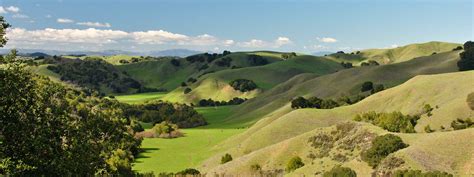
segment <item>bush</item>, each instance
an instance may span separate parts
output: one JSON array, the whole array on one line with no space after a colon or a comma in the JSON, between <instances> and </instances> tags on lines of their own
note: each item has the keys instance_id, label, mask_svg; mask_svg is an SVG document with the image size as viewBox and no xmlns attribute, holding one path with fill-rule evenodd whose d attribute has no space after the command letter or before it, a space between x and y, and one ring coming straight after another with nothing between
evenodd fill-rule
<instances>
[{"instance_id":1,"label":"bush","mask_svg":"<svg viewBox=\"0 0 474 177\"><path fill-rule=\"evenodd\" d=\"M372 146L361 154L361 158L371 166L374 168L386 157L390 154L404 148L408 147L408 145L403 142L401 138L392 134L385 134L387 135L377 136L372 143Z\"/></svg>"},{"instance_id":2,"label":"bush","mask_svg":"<svg viewBox=\"0 0 474 177\"><path fill-rule=\"evenodd\" d=\"M185 88L183 93L186 94L190 93L192 90L192 89L188 87L189 88Z\"/></svg>"},{"instance_id":3,"label":"bush","mask_svg":"<svg viewBox=\"0 0 474 177\"><path fill-rule=\"evenodd\" d=\"M456 48L452 49L452 51L463 50L463 47L461 46L457 46Z\"/></svg>"},{"instance_id":4,"label":"bush","mask_svg":"<svg viewBox=\"0 0 474 177\"><path fill-rule=\"evenodd\" d=\"M368 62L363 62L362 61L361 66L376 66L381 65L376 61L372 60L368 60Z\"/></svg>"},{"instance_id":5,"label":"bush","mask_svg":"<svg viewBox=\"0 0 474 177\"><path fill-rule=\"evenodd\" d=\"M191 83L195 83L197 80L197 79L190 77L192 78L188 78L187 82Z\"/></svg>"},{"instance_id":6,"label":"bush","mask_svg":"<svg viewBox=\"0 0 474 177\"><path fill-rule=\"evenodd\" d=\"M451 123L451 127L455 130L457 130L469 128L474 127L474 122L469 118L465 119L467 120L460 119L458 118L457 120L453 120Z\"/></svg>"},{"instance_id":7,"label":"bush","mask_svg":"<svg viewBox=\"0 0 474 177\"><path fill-rule=\"evenodd\" d=\"M347 167L336 166L331 169L331 170L324 173L323 176L324 177L356 177L357 175L355 171Z\"/></svg>"},{"instance_id":8,"label":"bush","mask_svg":"<svg viewBox=\"0 0 474 177\"><path fill-rule=\"evenodd\" d=\"M188 168L186 169L176 173L176 175L199 175L201 174L200 171L199 171L196 169L190 168Z\"/></svg>"},{"instance_id":9,"label":"bush","mask_svg":"<svg viewBox=\"0 0 474 177\"><path fill-rule=\"evenodd\" d=\"M252 80L242 79L237 79L232 81L228 84L236 90L243 92L251 91L257 88L257 86Z\"/></svg>"},{"instance_id":10,"label":"bush","mask_svg":"<svg viewBox=\"0 0 474 177\"><path fill-rule=\"evenodd\" d=\"M254 164L250 166L250 169L253 171L260 171L262 169L260 165L258 164Z\"/></svg>"},{"instance_id":11,"label":"bush","mask_svg":"<svg viewBox=\"0 0 474 177\"><path fill-rule=\"evenodd\" d=\"M385 89L383 84L376 84L372 90L371 89L371 94L373 94L384 90Z\"/></svg>"},{"instance_id":12,"label":"bush","mask_svg":"<svg viewBox=\"0 0 474 177\"><path fill-rule=\"evenodd\" d=\"M453 177L453 175L446 172L435 171L427 172L424 173L419 170L398 170L393 173L393 177Z\"/></svg>"},{"instance_id":13,"label":"bush","mask_svg":"<svg viewBox=\"0 0 474 177\"><path fill-rule=\"evenodd\" d=\"M425 104L423 107L423 113L427 114L428 117L432 116L432 113L431 112L433 109L430 104Z\"/></svg>"},{"instance_id":14,"label":"bush","mask_svg":"<svg viewBox=\"0 0 474 177\"><path fill-rule=\"evenodd\" d=\"M301 158L297 156L296 156L292 158L291 158L289 162L287 163L286 170L287 172L291 172L295 170L304 166L305 164L303 163Z\"/></svg>"},{"instance_id":15,"label":"bush","mask_svg":"<svg viewBox=\"0 0 474 177\"><path fill-rule=\"evenodd\" d=\"M170 59L170 62L173 66L178 67L180 66L180 61L176 59L172 59L171 61Z\"/></svg>"},{"instance_id":16,"label":"bush","mask_svg":"<svg viewBox=\"0 0 474 177\"><path fill-rule=\"evenodd\" d=\"M474 42L470 41L469 41L464 44L464 52L460 53L460 58L461 58L457 63L457 65L459 69L459 71L463 71L472 70L474 69Z\"/></svg>"},{"instance_id":17,"label":"bush","mask_svg":"<svg viewBox=\"0 0 474 177\"><path fill-rule=\"evenodd\" d=\"M233 160L231 155L227 153L225 155L221 157L221 164L224 164Z\"/></svg>"},{"instance_id":18,"label":"bush","mask_svg":"<svg viewBox=\"0 0 474 177\"><path fill-rule=\"evenodd\" d=\"M181 87L186 87L188 85L184 82L181 82L180 86L181 84Z\"/></svg>"},{"instance_id":19,"label":"bush","mask_svg":"<svg viewBox=\"0 0 474 177\"><path fill-rule=\"evenodd\" d=\"M349 62L341 62L341 66L343 66L345 68L352 68L353 66L353 64Z\"/></svg>"},{"instance_id":20,"label":"bush","mask_svg":"<svg viewBox=\"0 0 474 177\"><path fill-rule=\"evenodd\" d=\"M380 127L391 132L414 133L416 132L414 128L415 124L416 126L417 120L421 117L417 116L404 115L400 112L384 113L377 113L372 111L372 112L363 113L363 114L356 115L354 119L355 121L359 121L368 122Z\"/></svg>"},{"instance_id":21,"label":"bush","mask_svg":"<svg viewBox=\"0 0 474 177\"><path fill-rule=\"evenodd\" d=\"M373 83L369 81L365 82L364 82L361 87L361 92L364 92L372 90L374 87L373 88Z\"/></svg>"},{"instance_id":22,"label":"bush","mask_svg":"<svg viewBox=\"0 0 474 177\"><path fill-rule=\"evenodd\" d=\"M155 133L155 137L166 138L175 138L183 136L183 135L179 130L178 126L167 121L164 121L159 124L157 124L153 127L152 131Z\"/></svg>"}]
</instances>

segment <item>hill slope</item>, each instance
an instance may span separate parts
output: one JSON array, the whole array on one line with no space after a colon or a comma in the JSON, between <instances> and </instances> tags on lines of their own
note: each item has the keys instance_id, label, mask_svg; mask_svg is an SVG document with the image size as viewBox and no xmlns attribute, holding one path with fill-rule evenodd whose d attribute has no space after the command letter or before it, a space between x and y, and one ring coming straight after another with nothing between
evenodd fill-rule
<instances>
[{"instance_id":1,"label":"hill slope","mask_svg":"<svg viewBox=\"0 0 474 177\"><path fill-rule=\"evenodd\" d=\"M328 55L327 58L337 61L342 62L340 61L350 62L357 65L360 65L360 63L365 61L372 60L376 61L380 64L384 64L397 63L407 61L415 58L432 55L434 53L439 53L451 51L456 47L461 45L461 44L441 42L429 42L425 43L413 44L394 48L390 49L374 49L362 50L358 52L352 53L341 54L339 53Z\"/></svg>"},{"instance_id":2,"label":"hill slope","mask_svg":"<svg viewBox=\"0 0 474 177\"><path fill-rule=\"evenodd\" d=\"M193 90L187 94L183 93L184 88L177 89L165 96L163 99L178 102L196 102L202 99L210 98L214 100L226 101L235 97L250 98L254 97L263 91L268 90L298 74L305 73L312 73L316 76L335 72L344 68L340 64L323 58L305 55L303 56L299 56L279 62L275 62L267 65L262 66L225 70L203 76L199 81L189 86ZM255 82L259 89L248 92L241 92L233 89L228 83L236 79L248 79Z\"/></svg>"},{"instance_id":3,"label":"hill slope","mask_svg":"<svg viewBox=\"0 0 474 177\"><path fill-rule=\"evenodd\" d=\"M317 77L306 74L296 76L286 82L281 84L270 90L261 94L257 98L249 100L236 108L236 112L233 116L228 118L229 122L237 120L241 123L243 119L248 121L250 125L258 119L271 114L289 103L294 98L300 96L316 96L322 98L338 98L345 95L347 96L360 94L360 89L363 82L371 81L377 84L382 84L387 88L398 85L417 75L428 74L432 74L454 72L458 70L456 64L459 59L459 51L451 51L430 56L419 58L405 62L393 64L377 66L361 67L343 70L335 73ZM284 113L290 110L283 110Z\"/></svg>"},{"instance_id":4,"label":"hill slope","mask_svg":"<svg viewBox=\"0 0 474 177\"><path fill-rule=\"evenodd\" d=\"M439 131L435 133L396 134L411 146L394 154L394 156L402 159L406 162L397 168L405 168L409 167L424 170L440 170L455 174L455 176L465 176L472 175L473 168L472 163L474 157L465 154L474 154L474 142L465 140L474 135L474 129L470 129L445 132L441 131L440 126L449 127L450 122L458 118L474 118L474 111L468 105L466 101L469 94L474 92L474 71L421 76L415 77L401 85L375 94L356 104L328 110L316 109L301 109L281 114L277 112L262 119L249 129L243 133L233 137L218 146L218 147L233 155L234 160L223 165L218 164L221 153L207 160L200 168L209 173L219 173L233 174L251 173L251 165L260 164L264 170L277 169L283 169L290 158L296 155L301 156L306 166L291 173L291 176L312 175L317 172L326 171L337 164L351 167L361 176L369 176L373 170L364 162L359 160L360 151L354 151L355 154L345 154L348 158L344 163L333 159L336 154L341 153L339 149L333 148L327 157L312 160L307 156L314 151L308 142L308 138L323 132L333 130L335 124L352 120L356 114L369 111L383 112L400 111L405 114L419 114L424 104L438 105L438 109L434 109L432 117L422 116L416 127L417 130L428 124ZM388 132L373 125L364 123L356 123L357 127L350 136L356 135L365 131L380 135ZM284 109L290 106L286 105Z\"/></svg>"}]
</instances>

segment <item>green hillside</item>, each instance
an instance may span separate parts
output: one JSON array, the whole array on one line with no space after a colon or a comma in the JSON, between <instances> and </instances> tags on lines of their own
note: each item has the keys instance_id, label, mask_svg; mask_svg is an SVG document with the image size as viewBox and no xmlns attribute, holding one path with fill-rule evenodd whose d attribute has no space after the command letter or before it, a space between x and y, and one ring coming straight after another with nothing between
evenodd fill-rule
<instances>
[{"instance_id":1,"label":"green hillside","mask_svg":"<svg viewBox=\"0 0 474 177\"><path fill-rule=\"evenodd\" d=\"M286 81L296 75L303 73L312 73L316 75L322 75L335 72L342 69L342 66L338 63L318 57L303 55L279 62L277 62L262 66L225 70L203 76L199 80L199 81L189 86L193 90L187 94L183 93L184 88L179 88L166 95L163 99L176 102L196 102L201 99L205 99L209 98L216 100L226 101L235 97L248 98L252 98L258 95L262 92L270 89L281 83ZM242 92L234 90L228 83L236 79L248 79L254 81L257 85L259 89L248 92Z\"/></svg>"},{"instance_id":2,"label":"green hillside","mask_svg":"<svg viewBox=\"0 0 474 177\"><path fill-rule=\"evenodd\" d=\"M384 64L397 63L407 61L416 58L424 56L429 56L435 53L440 53L444 52L451 51L458 46L461 46L461 44L441 42L437 42L433 41L433 42L414 44L388 49L372 49L357 51L351 53L347 53L343 54L339 53L332 54L327 56L327 58L340 62L350 62L356 65L360 65L360 63L365 61L372 60L376 61L380 64Z\"/></svg>"},{"instance_id":3,"label":"green hillside","mask_svg":"<svg viewBox=\"0 0 474 177\"><path fill-rule=\"evenodd\" d=\"M117 66L119 69L128 73L134 78L143 82L146 87L155 88L163 88L170 91L180 86L181 82L186 82L188 78L193 78L197 79L201 76L210 73L218 71L231 69L231 67L241 68L253 66L249 59L249 55L258 55L263 57L266 61L270 63L281 61L283 60L275 53L263 52L254 53L240 52L236 52L223 57L218 58L210 62L205 60L201 62L201 61L192 62L188 61L184 58L178 59L180 64L179 66L174 66L171 62L171 58L159 60L147 61L122 65ZM231 59L229 67L218 66L216 63L226 57Z\"/></svg>"},{"instance_id":4,"label":"green hillside","mask_svg":"<svg viewBox=\"0 0 474 177\"><path fill-rule=\"evenodd\" d=\"M332 98L336 99L342 96L348 96L360 94L360 89L363 82L370 81L378 84L382 84L387 88L398 85L417 75L426 74L431 74L453 72L458 70L456 64L459 59L459 51L451 51L430 56L418 58L410 61L393 64L377 66L361 67L343 70L335 73L317 77L313 75L305 74L296 76L286 82L279 85L274 88L263 93L256 98L249 100L238 107L235 114L229 119L231 121L244 119L248 121L249 125L261 118L275 113L275 110L278 110L289 103L294 98L300 96L316 96L322 98ZM283 110L284 114L290 110Z\"/></svg>"},{"instance_id":5,"label":"green hillside","mask_svg":"<svg viewBox=\"0 0 474 177\"><path fill-rule=\"evenodd\" d=\"M405 114L419 114L425 104L438 105L431 117L422 116L416 128L419 132L412 134L395 133L410 146L393 154L393 156L401 159L405 162L395 169L412 168L431 171L436 170L445 171L460 176L467 176L472 175L472 161L473 157L465 154L474 154L473 141L466 141L466 138L474 135L474 129L470 129L453 131L450 127L450 122L458 118L473 118L474 110L470 109L466 100L469 94L474 92L472 85L474 81L474 71L421 76L415 77L401 85L375 94L356 104L327 110L319 109L300 109L281 114L278 110L259 121L243 133L233 137L217 146L227 150L223 152L232 154L234 160L223 165L218 164L222 154L218 154L206 161L200 168L209 173L226 174L241 174L252 173L250 166L256 164L261 165L262 170L279 169L284 169L287 161L293 156L298 155L306 165L290 174L292 176L310 175L319 172L327 171L337 164L352 168L361 176L369 176L373 170L364 162L359 159L360 151L355 151L349 154L337 148L331 148L328 156L312 160L307 156L315 150L308 144L308 138L323 132L330 132L335 129L334 125L347 121L352 122L353 117L358 113L370 111L383 112L400 111ZM349 132L347 140L352 140L365 132L373 133L378 135L388 133L380 128L366 123L355 123L356 127ZM428 124L439 132L425 133L419 129ZM343 161L333 160L338 153L344 153L347 159ZM442 131L440 126L448 127ZM288 104L284 109L290 109ZM451 93L455 90L456 94Z\"/></svg>"}]
</instances>

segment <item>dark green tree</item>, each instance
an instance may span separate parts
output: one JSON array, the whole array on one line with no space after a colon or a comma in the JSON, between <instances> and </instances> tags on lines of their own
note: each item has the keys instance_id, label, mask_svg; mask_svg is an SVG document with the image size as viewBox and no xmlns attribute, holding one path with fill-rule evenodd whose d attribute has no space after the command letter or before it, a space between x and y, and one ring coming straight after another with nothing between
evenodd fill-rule
<instances>
[{"instance_id":1,"label":"dark green tree","mask_svg":"<svg viewBox=\"0 0 474 177\"><path fill-rule=\"evenodd\" d=\"M361 154L362 159L366 162L371 166L375 168L382 160L390 154L404 148L408 147L408 145L403 142L401 138L395 135L391 134L385 134L387 135L377 136L372 143L372 146Z\"/></svg>"},{"instance_id":2,"label":"dark green tree","mask_svg":"<svg viewBox=\"0 0 474 177\"><path fill-rule=\"evenodd\" d=\"M474 42L470 41L467 41L464 45L464 50L461 54L460 52L460 58L462 58L458 61L457 65L460 71L474 70Z\"/></svg>"},{"instance_id":3,"label":"dark green tree","mask_svg":"<svg viewBox=\"0 0 474 177\"><path fill-rule=\"evenodd\" d=\"M346 167L336 166L331 169L331 170L324 173L323 172L323 177L357 177L357 175L355 171L350 168Z\"/></svg>"},{"instance_id":4,"label":"dark green tree","mask_svg":"<svg viewBox=\"0 0 474 177\"><path fill-rule=\"evenodd\" d=\"M230 154L226 153L225 155L221 157L221 164L223 164L229 162L233 160L232 156Z\"/></svg>"},{"instance_id":5,"label":"dark green tree","mask_svg":"<svg viewBox=\"0 0 474 177\"><path fill-rule=\"evenodd\" d=\"M292 158L288 161L288 162L286 166L286 169L284 169L288 172L291 172L295 170L304 166L305 164L303 163L301 158L297 156L296 156Z\"/></svg>"}]
</instances>

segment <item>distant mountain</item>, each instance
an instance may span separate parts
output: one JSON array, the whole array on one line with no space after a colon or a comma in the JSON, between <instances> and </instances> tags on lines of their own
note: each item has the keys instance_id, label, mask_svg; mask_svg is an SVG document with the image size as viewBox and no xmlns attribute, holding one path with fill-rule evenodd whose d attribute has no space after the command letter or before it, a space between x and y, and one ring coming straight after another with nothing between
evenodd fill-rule
<instances>
[{"instance_id":1,"label":"distant mountain","mask_svg":"<svg viewBox=\"0 0 474 177\"><path fill-rule=\"evenodd\" d=\"M320 52L316 52L312 53L312 55L317 56L321 56L328 55L336 52L324 51L318 51Z\"/></svg>"},{"instance_id":2,"label":"distant mountain","mask_svg":"<svg viewBox=\"0 0 474 177\"><path fill-rule=\"evenodd\" d=\"M86 55L90 56L94 55L99 56L108 56L119 55L142 56L174 56L185 57L203 52L186 49L174 49L157 51L141 52L137 52L118 50L114 50L92 51L67 51L55 50L33 49L17 49L20 55L28 56L32 54L36 54L51 55ZM9 53L10 49L0 49L0 54L4 54Z\"/></svg>"},{"instance_id":3,"label":"distant mountain","mask_svg":"<svg viewBox=\"0 0 474 177\"><path fill-rule=\"evenodd\" d=\"M192 55L198 54L203 52L193 50L185 49L170 49L168 50L157 51L149 52L148 55L153 56L171 56L186 57Z\"/></svg>"}]
</instances>

